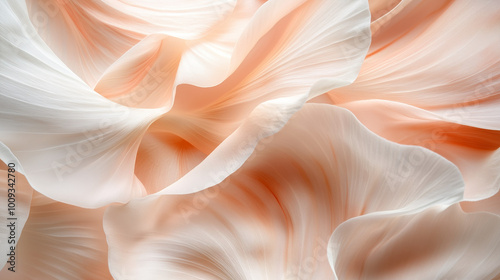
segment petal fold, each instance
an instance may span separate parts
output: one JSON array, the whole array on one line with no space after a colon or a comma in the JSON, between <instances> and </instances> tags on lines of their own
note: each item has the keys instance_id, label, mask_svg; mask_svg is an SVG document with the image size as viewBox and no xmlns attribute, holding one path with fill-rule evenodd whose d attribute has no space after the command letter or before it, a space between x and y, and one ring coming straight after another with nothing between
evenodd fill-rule
<instances>
[{"instance_id":1,"label":"petal fold","mask_svg":"<svg viewBox=\"0 0 500 280\"><path fill-rule=\"evenodd\" d=\"M500 231L500 217L487 213L465 214L457 204L448 207L436 206L417 214L405 215L371 215L350 220L338 227L329 243L330 258L337 275L338 279L481 279L497 279L500 275L500 242L498 238Z\"/></svg>"},{"instance_id":2,"label":"petal fold","mask_svg":"<svg viewBox=\"0 0 500 280\"><path fill-rule=\"evenodd\" d=\"M144 189L133 174L136 152L142 136L151 122L163 113L162 109L152 110L128 108L112 102L93 91L61 62L41 39L29 23L26 7L21 1L5 1L1 3L2 19L0 45L3 51L0 55L2 66L0 70L0 141L5 148L0 149L0 158L5 162L14 158L19 163L18 167L34 189L53 199L67 203L84 207L99 207L112 202L125 202L144 193Z\"/></svg>"},{"instance_id":3,"label":"petal fold","mask_svg":"<svg viewBox=\"0 0 500 280\"><path fill-rule=\"evenodd\" d=\"M399 145L380 138L365 128L345 109L327 105L306 104L285 126L281 131L261 141L247 161L234 173L216 185L206 188L206 178L198 177L199 182L178 180L188 188L203 190L187 194L168 192L169 188L155 195L134 200L124 206L111 206L105 214L104 227L108 241L110 270L115 279L140 278L145 279L172 278L179 279L288 279L293 277L303 279L330 279L333 275L327 256L326 244L335 228L348 219L371 213L396 211L417 212L434 205L450 205L462 200L464 182L455 166L436 154L422 148ZM209 172L216 172L225 161L231 161L230 157L220 157Z\"/></svg>"},{"instance_id":4,"label":"petal fold","mask_svg":"<svg viewBox=\"0 0 500 280\"><path fill-rule=\"evenodd\" d=\"M192 40L201 37L231 13L236 1L232 0L219 0L215 1L207 0L185 1L162 1L161 3L153 1L142 1L138 4L131 1L108 0L104 1L82 1L50 0L36 1L28 0L28 5L30 18L39 34L64 63L93 88L104 71L122 55L133 46L148 35L155 34L162 34L186 40Z\"/></svg>"},{"instance_id":5,"label":"petal fold","mask_svg":"<svg viewBox=\"0 0 500 280\"><path fill-rule=\"evenodd\" d=\"M495 1L455 0L457 1L408 1L401 11L395 8L396 16L387 22L390 27L381 29L373 36L373 43L356 82L349 86L330 92L331 97L335 104L362 99L382 99L401 102L428 110L461 124L487 129L500 130L500 115L497 109L500 105L500 38L499 32L500 28L500 5Z\"/></svg>"},{"instance_id":6,"label":"petal fold","mask_svg":"<svg viewBox=\"0 0 500 280\"><path fill-rule=\"evenodd\" d=\"M438 153L452 162L460 169L466 183L465 200L478 200L490 197L500 190L500 131L484 129L459 124L452 119L448 119L428 111L402 103L380 100L367 100L345 103L340 106L348 109L355 114L360 121L368 128L379 135L389 140L403 144L421 146Z\"/></svg>"},{"instance_id":7,"label":"petal fold","mask_svg":"<svg viewBox=\"0 0 500 280\"><path fill-rule=\"evenodd\" d=\"M214 74L214 80L202 79L188 79L195 84L181 84L175 87L175 100L171 111L152 125L151 131L173 134L206 155L210 153L234 132L243 133L247 129L240 129L246 123L253 122L251 115L256 115L260 108L266 107L264 117L268 119L269 111L284 111L276 113L276 118L283 120L287 119L307 100L334 88L350 84L355 78L370 43L369 14L367 3L363 1L285 1L273 0L261 5L247 24L245 14L229 22L236 22L243 31L237 42L229 47L231 55L230 63L223 59L224 67L228 72ZM193 77L190 72L184 72L194 67L184 67L184 55L179 65L177 82L186 81L183 77ZM247 134L250 139L260 139L261 135ZM155 175L141 175L138 177L162 177L160 173ZM220 31L220 36L235 31L229 27L229 31ZM161 186L147 186L148 189L161 189ZM242 14L241 7L237 6L235 11Z\"/></svg>"}]
</instances>

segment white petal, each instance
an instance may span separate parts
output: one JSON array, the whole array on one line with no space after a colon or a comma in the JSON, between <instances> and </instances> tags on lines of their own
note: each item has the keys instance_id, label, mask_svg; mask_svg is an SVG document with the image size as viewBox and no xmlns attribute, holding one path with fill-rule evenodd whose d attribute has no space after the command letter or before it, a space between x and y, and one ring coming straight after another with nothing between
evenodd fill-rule
<instances>
[{"instance_id":1,"label":"white petal","mask_svg":"<svg viewBox=\"0 0 500 280\"><path fill-rule=\"evenodd\" d=\"M202 38L186 42L187 48L182 57L179 67L179 71L181 74L177 79L177 84L189 84L204 87L213 86L224 80L228 76L230 69L231 59L237 43L242 33L249 25L252 21L252 18L263 2L259 0L243 0L237 2L235 7L233 13L212 29ZM265 21L274 21L280 18L269 18Z\"/></svg>"},{"instance_id":2,"label":"white petal","mask_svg":"<svg viewBox=\"0 0 500 280\"><path fill-rule=\"evenodd\" d=\"M85 207L98 207L114 201L126 202L132 197L142 195L144 190L135 178L133 173L136 151L142 135L150 123L161 114L162 110L146 110L132 109L115 104L93 91L64 65L50 50L36 34L32 26L26 24L28 21L26 7L19 1L1 2L2 20L0 41L2 65L0 79L0 141L5 148L0 149L0 159L6 161L13 158L19 161L19 167L34 189L56 200Z\"/></svg>"},{"instance_id":3,"label":"white petal","mask_svg":"<svg viewBox=\"0 0 500 280\"><path fill-rule=\"evenodd\" d=\"M144 39L124 54L111 65L100 78L95 88L97 92L121 104L137 107L147 107L172 106L175 88L181 84L189 84L199 86L213 86L225 79L228 75L230 61L236 44L243 31L248 25L255 12L260 5L257 0L245 0L237 3L234 12L217 24L206 34L200 38L192 40L183 40L161 34L154 34Z\"/></svg>"},{"instance_id":4,"label":"white petal","mask_svg":"<svg viewBox=\"0 0 500 280\"><path fill-rule=\"evenodd\" d=\"M464 214L457 204L450 207L434 207L421 213L409 215L370 215L350 220L339 226L333 235L329 245L330 258L339 279L456 279L497 279L500 275L500 242L498 238L500 234L500 217L487 213Z\"/></svg>"}]
</instances>

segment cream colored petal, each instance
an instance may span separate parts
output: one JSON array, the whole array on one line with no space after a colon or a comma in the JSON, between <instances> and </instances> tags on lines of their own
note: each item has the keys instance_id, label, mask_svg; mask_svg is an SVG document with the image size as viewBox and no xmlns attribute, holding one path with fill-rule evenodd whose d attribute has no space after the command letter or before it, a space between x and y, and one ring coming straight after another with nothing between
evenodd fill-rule
<instances>
[{"instance_id":1,"label":"cream colored petal","mask_svg":"<svg viewBox=\"0 0 500 280\"><path fill-rule=\"evenodd\" d=\"M378 100L370 100L346 103L341 105L353 112L360 121L372 131L389 140L408 145L418 145L434 151L456 164L463 176L466 184L465 199L470 200L479 200L489 197L498 192L500 188L500 131L483 129L457 124L453 119L449 120L424 110L402 103Z\"/></svg>"},{"instance_id":2,"label":"cream colored petal","mask_svg":"<svg viewBox=\"0 0 500 280\"><path fill-rule=\"evenodd\" d=\"M374 35L372 49L365 61L358 78L353 85L331 92L335 104L349 101L367 99L384 99L405 103L425 109L462 124L488 129L499 129L500 115L497 108L500 104L500 47L500 17L500 5L495 1L456 0L458 1L412 1L393 19L388 22L389 27L380 31Z\"/></svg>"},{"instance_id":3,"label":"cream colored petal","mask_svg":"<svg viewBox=\"0 0 500 280\"><path fill-rule=\"evenodd\" d=\"M24 280L29 279L92 280L97 279L101 280L112 279L107 264L107 249L105 237L102 226L103 208L97 209L85 209L54 201L36 192L31 203L30 215L24 228L23 233L16 247L16 273L8 271L9 263L0 272L0 279L14 279Z\"/></svg>"},{"instance_id":4,"label":"cream colored petal","mask_svg":"<svg viewBox=\"0 0 500 280\"><path fill-rule=\"evenodd\" d=\"M436 154L419 147L402 146L380 138L363 127L348 110L332 106L308 104L294 116L280 132L261 142L252 155L237 171L222 182L203 191L185 195L154 195L131 201L128 205L110 207L105 215L104 226L108 241L110 270L115 279L288 279L331 279L332 271L328 262L325 245L336 226L350 218L379 211L419 211L435 204L449 205L462 199L463 182L456 167ZM207 180L200 176L197 182L191 181L185 187L205 186ZM212 172L220 169L227 157L212 166Z\"/></svg>"},{"instance_id":5,"label":"cream colored petal","mask_svg":"<svg viewBox=\"0 0 500 280\"><path fill-rule=\"evenodd\" d=\"M138 4L131 1L118 1L114 0L98 1L82 1L48 0L36 1L28 0L28 4L31 20L40 35L68 67L93 88L100 77L111 64L139 41L147 35L159 33L184 39L195 39L200 37L231 13L235 4L235 0L164 1L160 2L148 1L142 1Z\"/></svg>"},{"instance_id":6,"label":"cream colored petal","mask_svg":"<svg viewBox=\"0 0 500 280\"><path fill-rule=\"evenodd\" d=\"M350 220L338 227L333 235L329 245L334 268L339 279L385 279L498 279L500 275L500 242L498 238L500 231L500 217L487 213L479 213L469 214L463 213L458 204L448 207L435 206L421 213L408 215L372 215Z\"/></svg>"},{"instance_id":7,"label":"cream colored petal","mask_svg":"<svg viewBox=\"0 0 500 280\"><path fill-rule=\"evenodd\" d=\"M164 111L160 110L132 109L115 104L93 91L57 58L37 35L32 26L25 24L29 21L25 5L19 1L1 2L2 18L0 43L2 66L0 70L0 140L1 144L0 157L3 161L14 159L19 163L18 170L24 174L34 189L53 199L84 207L97 207L116 201L127 202L131 197L142 196L144 189L133 173L136 153L140 140L148 125Z\"/></svg>"},{"instance_id":8,"label":"cream colored petal","mask_svg":"<svg viewBox=\"0 0 500 280\"><path fill-rule=\"evenodd\" d=\"M239 39L242 33L250 24L255 13L265 1L257 0L241 0L236 2L234 12L213 28L206 35L199 39L186 41L187 48L183 54L182 59L179 65L179 73L181 73L177 79L177 84L188 84L203 87L213 86L224 80L228 75L230 71L231 59ZM266 21L275 21L280 19L280 17L275 18L267 18ZM295 5L291 1L290 4Z\"/></svg>"}]
</instances>

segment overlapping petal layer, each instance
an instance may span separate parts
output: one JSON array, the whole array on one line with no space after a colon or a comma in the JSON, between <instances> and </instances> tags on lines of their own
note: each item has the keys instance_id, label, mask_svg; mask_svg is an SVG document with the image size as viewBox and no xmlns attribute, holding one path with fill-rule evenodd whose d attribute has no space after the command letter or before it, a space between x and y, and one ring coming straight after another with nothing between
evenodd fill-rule
<instances>
[{"instance_id":1,"label":"overlapping petal layer","mask_svg":"<svg viewBox=\"0 0 500 280\"><path fill-rule=\"evenodd\" d=\"M500 51L496 46L500 44L500 31L499 5L493 1L476 2L464 0L410 1L371 1L372 19L372 45L356 82L349 86L331 91L327 97L315 101L343 106L352 110L369 128L390 140L406 144L420 145L438 152L459 166L465 178L466 186L465 199L470 200L486 199L500 190L499 167L500 116L498 112L500 85ZM375 99L400 102L396 103L385 103ZM370 100L369 102L352 102Z\"/></svg>"},{"instance_id":2,"label":"overlapping petal layer","mask_svg":"<svg viewBox=\"0 0 500 280\"><path fill-rule=\"evenodd\" d=\"M268 101L273 101L264 106L269 113L275 105L277 118L287 119L308 99L334 88L349 84L355 79L369 44L369 16L367 4L362 1L268 1L260 7L243 29L242 34L230 49L231 60L221 60L227 64L221 75L214 75L212 81L204 77L184 79L189 76L188 68L183 68L181 60L177 76L178 81L191 81L193 85L183 84L176 87L175 100L171 111L153 124L150 130L156 140L152 141L157 145L165 139L176 139L174 143L187 143L207 155L244 122L254 122L247 118L253 110ZM156 155L138 155L143 158L147 157L151 165L159 165L165 158L175 156L163 153ZM139 170L138 177L142 179L147 177L160 178L165 176L157 172L142 173L143 169ZM166 185L145 186L149 190L162 190ZM199 42L199 47L208 46L204 42ZM166 146L171 145L172 141L165 141ZM245 21L243 16L235 22ZM217 43L217 38L207 44ZM146 145L142 150L152 150ZM163 151L177 149L166 147ZM253 139L259 136L248 134ZM221 36L229 35L221 31ZM192 52L188 52L187 57L191 57ZM281 112L289 112L286 116ZM261 121L267 121L267 116ZM245 129L239 129L241 134Z\"/></svg>"},{"instance_id":3,"label":"overlapping petal layer","mask_svg":"<svg viewBox=\"0 0 500 280\"><path fill-rule=\"evenodd\" d=\"M500 275L500 242L498 238L500 231L500 217L487 213L465 214L457 204L449 207L435 206L420 213L407 215L369 215L350 220L340 226L333 235L329 247L331 253L330 258L339 279L456 279L498 279Z\"/></svg>"},{"instance_id":4,"label":"overlapping petal layer","mask_svg":"<svg viewBox=\"0 0 500 280\"><path fill-rule=\"evenodd\" d=\"M500 216L500 192L497 192L496 194L492 196L482 200L476 201L465 201L461 202L461 206L464 211L467 212L488 212L493 213Z\"/></svg>"},{"instance_id":5,"label":"overlapping petal layer","mask_svg":"<svg viewBox=\"0 0 500 280\"><path fill-rule=\"evenodd\" d=\"M375 133L389 140L402 144L423 146L440 154L451 161L459 167L466 183L465 200L476 200L492 196L500 190L500 131L483 129L459 124L452 119L448 119L428 111L402 103L379 100L368 100L345 103L341 105L353 112L362 123Z\"/></svg>"},{"instance_id":6,"label":"overlapping petal layer","mask_svg":"<svg viewBox=\"0 0 500 280\"><path fill-rule=\"evenodd\" d=\"M428 110L461 124L482 128L499 130L500 116L497 109L500 103L500 59L500 48L496 47L500 44L500 17L500 5L495 1L483 1L479 2L470 0L428 1L403 1L385 16L391 18L373 35L373 43L356 82L350 86L332 92L331 97L336 104L348 101L367 99L384 99L405 103Z\"/></svg>"},{"instance_id":7,"label":"overlapping petal layer","mask_svg":"<svg viewBox=\"0 0 500 280\"><path fill-rule=\"evenodd\" d=\"M109 66L129 49L146 36L152 34L163 34L183 39L195 39L201 37L208 32L234 10L235 0L164 1L160 4L154 1L143 1L139 4L128 1L107 0L103 1L82 1L52 0L35 1L27 0L31 19L40 35L68 67L92 87L96 84L100 77Z\"/></svg>"},{"instance_id":8,"label":"overlapping petal layer","mask_svg":"<svg viewBox=\"0 0 500 280\"><path fill-rule=\"evenodd\" d=\"M144 189L133 173L137 148L141 137L150 123L164 112L161 110L131 109L112 102L93 91L61 62L40 38L29 22L26 6L19 1L2 1L1 6L2 14L0 44L2 65L0 69L0 139L2 146L0 157L4 162L15 158L17 169L24 174L34 189L54 199L85 207L98 207L115 201L126 202L132 197L143 195Z\"/></svg>"},{"instance_id":9,"label":"overlapping petal layer","mask_svg":"<svg viewBox=\"0 0 500 280\"><path fill-rule=\"evenodd\" d=\"M281 131L259 145L248 161L235 173L219 184L200 192L184 195L155 195L135 200L124 206L112 206L105 215L105 227L109 248L110 273L117 279L141 278L146 279L170 278L181 279L329 279L333 274L327 259L325 246L335 228L349 218L381 211L418 212L435 204L449 205L461 200L463 193L463 182L457 168L438 155L419 147L402 146L380 138L363 127L347 110L332 106L308 104L293 117ZM204 177L189 183L205 186ZM219 166L212 166L212 173ZM196 185L185 186L196 189ZM317 125L308 126L312 121Z\"/></svg>"},{"instance_id":10,"label":"overlapping petal layer","mask_svg":"<svg viewBox=\"0 0 500 280\"><path fill-rule=\"evenodd\" d=\"M16 245L16 272L8 271L9 263L5 265L0 273L0 279L24 280L29 279L72 279L76 280L85 279L112 279L108 269L106 240L102 226L104 208L96 209L86 209L54 201L34 191L28 220Z\"/></svg>"}]
</instances>

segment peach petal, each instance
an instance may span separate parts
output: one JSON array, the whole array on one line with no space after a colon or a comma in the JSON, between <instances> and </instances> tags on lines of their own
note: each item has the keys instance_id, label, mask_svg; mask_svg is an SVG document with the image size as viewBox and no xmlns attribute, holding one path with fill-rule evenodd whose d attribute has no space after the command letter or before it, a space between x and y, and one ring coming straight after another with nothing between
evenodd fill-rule
<instances>
[{"instance_id":1,"label":"peach petal","mask_svg":"<svg viewBox=\"0 0 500 280\"><path fill-rule=\"evenodd\" d=\"M366 129L347 110L332 106L307 104L270 141L263 141L238 171L218 184L202 191L183 195L169 195L165 192L132 201L127 205L111 206L105 214L104 225L109 247L109 261L111 273L115 279L141 278L146 279L170 278L179 279L286 279L294 277L305 279L330 279L333 275L326 254L326 243L335 228L344 221L357 216L390 211L419 212L433 205L450 205L461 200L463 193L463 182L456 167L438 155L422 148L399 145L380 138ZM420 167L412 172L406 172L406 162L419 157ZM190 181L185 187L204 186L206 179L198 176L198 182ZM207 172L216 172L225 164L221 161Z\"/></svg>"},{"instance_id":2,"label":"peach petal","mask_svg":"<svg viewBox=\"0 0 500 280\"><path fill-rule=\"evenodd\" d=\"M483 129L459 124L425 110L402 103L379 100L368 100L342 104L342 107L346 108L353 112L361 122L371 130L384 138L398 143L425 147L441 155L451 161L460 169L466 184L464 200L479 200L489 197L498 192L500 188L500 131Z\"/></svg>"},{"instance_id":3,"label":"peach petal","mask_svg":"<svg viewBox=\"0 0 500 280\"><path fill-rule=\"evenodd\" d=\"M379 99L401 102L428 110L461 124L487 129L499 129L500 117L498 113L500 85L499 81L500 69L499 51L500 37L497 32L500 28L500 5L495 1L482 1L458 0L454 1L412 1L400 11L392 11L399 14L387 22L388 27L380 30L374 35L372 47L363 65L359 76L354 84L331 92L330 94L335 104L356 100Z\"/></svg>"}]
</instances>

